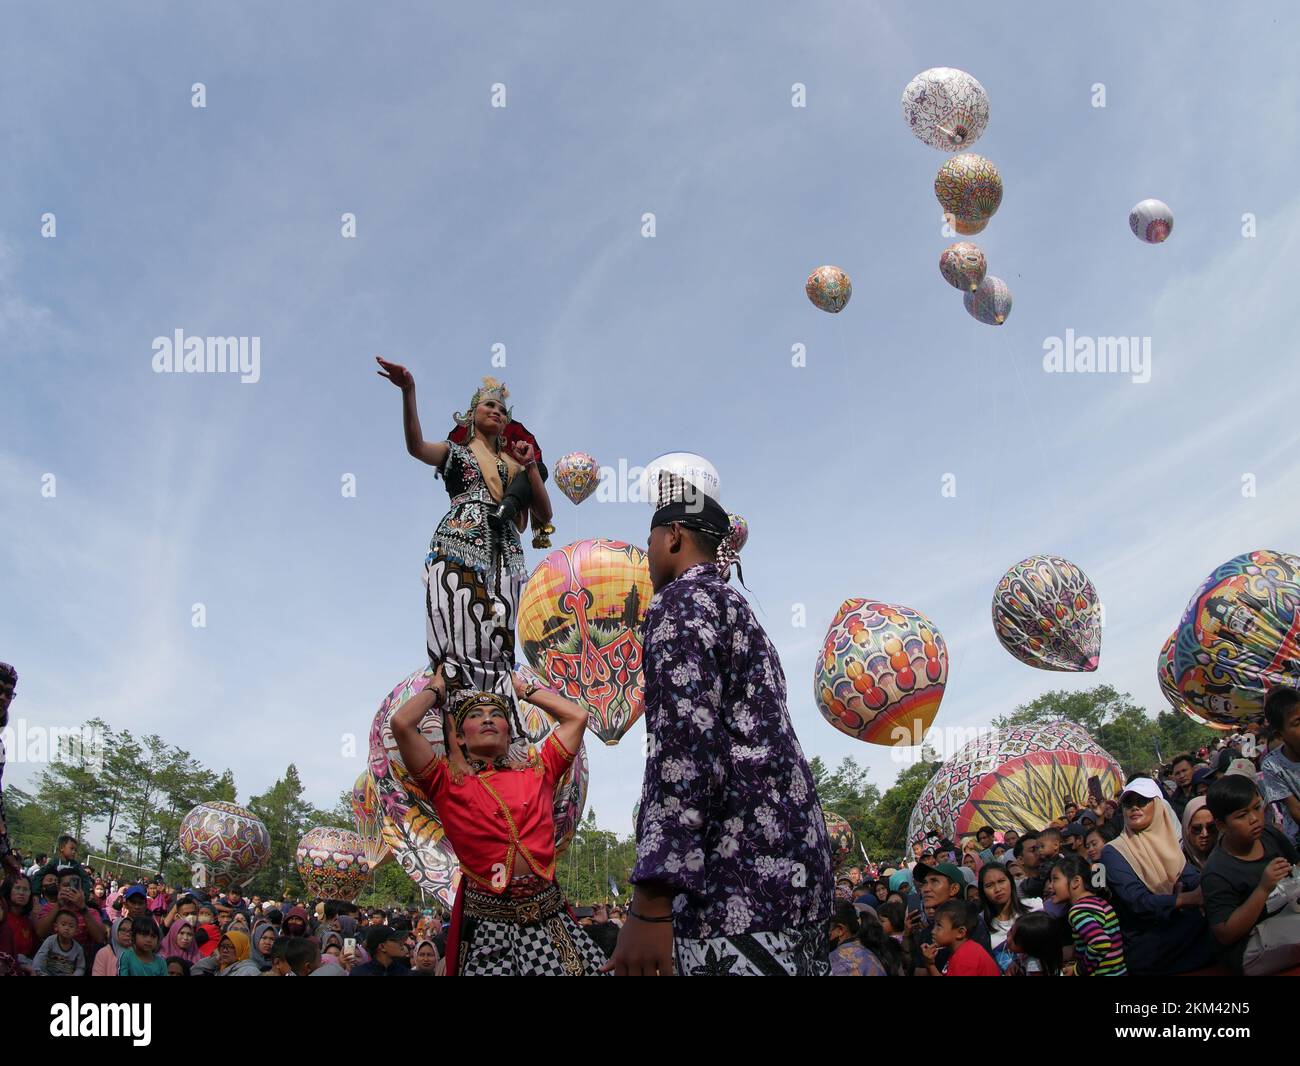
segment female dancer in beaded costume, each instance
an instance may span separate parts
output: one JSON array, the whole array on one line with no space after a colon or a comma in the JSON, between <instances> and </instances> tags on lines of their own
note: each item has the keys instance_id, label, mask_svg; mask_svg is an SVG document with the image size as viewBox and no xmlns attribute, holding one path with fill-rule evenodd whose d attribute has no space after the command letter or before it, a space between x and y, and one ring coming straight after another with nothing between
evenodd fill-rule
<instances>
[{"instance_id":1,"label":"female dancer in beaded costume","mask_svg":"<svg viewBox=\"0 0 1300 1066\"><path fill-rule=\"evenodd\" d=\"M489 377L473 395L465 413L453 415L457 426L445 441L429 442L423 438L417 412L414 378L406 368L377 357L380 374L402 389L404 431L408 453L439 470L452 502L432 537L425 563L427 648L431 670L442 666L448 689L494 692L512 701L511 675L515 662L515 629L518 603L526 574L520 537L531 513L538 535L534 546L545 546L552 511L535 447L527 441L517 441L512 451L506 447L506 432L511 420L506 386Z\"/></svg>"}]
</instances>

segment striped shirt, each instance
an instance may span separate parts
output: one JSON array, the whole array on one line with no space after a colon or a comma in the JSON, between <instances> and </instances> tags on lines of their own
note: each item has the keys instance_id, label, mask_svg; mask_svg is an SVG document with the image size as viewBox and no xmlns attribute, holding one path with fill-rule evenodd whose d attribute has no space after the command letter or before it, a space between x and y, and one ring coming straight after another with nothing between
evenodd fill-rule
<instances>
[{"instance_id":1,"label":"striped shirt","mask_svg":"<svg viewBox=\"0 0 1300 1066\"><path fill-rule=\"evenodd\" d=\"M1079 973L1084 976L1127 976L1122 934L1115 910L1108 902L1094 895L1085 895L1070 906L1068 915Z\"/></svg>"}]
</instances>

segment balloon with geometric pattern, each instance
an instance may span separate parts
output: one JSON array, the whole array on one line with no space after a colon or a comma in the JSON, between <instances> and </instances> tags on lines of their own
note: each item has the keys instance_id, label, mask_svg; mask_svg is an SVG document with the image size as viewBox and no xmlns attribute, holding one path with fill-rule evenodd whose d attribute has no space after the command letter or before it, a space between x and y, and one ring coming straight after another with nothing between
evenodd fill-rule
<instances>
[{"instance_id":1,"label":"balloon with geometric pattern","mask_svg":"<svg viewBox=\"0 0 1300 1066\"><path fill-rule=\"evenodd\" d=\"M1096 671L1100 652L1100 606L1093 583L1078 566L1066 559L1051 555L1036 555L1020 561L1002 576L992 598L992 618L996 636L1006 650L1026 665L1053 671Z\"/></svg>"},{"instance_id":2,"label":"balloon with geometric pattern","mask_svg":"<svg viewBox=\"0 0 1300 1066\"><path fill-rule=\"evenodd\" d=\"M1271 689L1279 687L1300 688L1300 556L1268 549L1238 555L1216 568L1197 588L1184 611L1176 633L1171 673L1176 691L1195 713L1218 726L1242 730L1248 725L1262 723L1264 698Z\"/></svg>"},{"instance_id":3,"label":"balloon with geometric pattern","mask_svg":"<svg viewBox=\"0 0 1300 1066\"><path fill-rule=\"evenodd\" d=\"M728 513L730 527L729 531L722 544L738 555L748 541L748 523L740 514Z\"/></svg>"},{"instance_id":4,"label":"balloon with geometric pattern","mask_svg":"<svg viewBox=\"0 0 1300 1066\"><path fill-rule=\"evenodd\" d=\"M823 265L812 272L806 281L805 290L810 301L819 309L829 313L838 313L845 307L852 295L852 285L848 274L839 267L828 265Z\"/></svg>"},{"instance_id":5,"label":"balloon with geometric pattern","mask_svg":"<svg viewBox=\"0 0 1300 1066\"><path fill-rule=\"evenodd\" d=\"M1164 242L1172 232L1173 220L1172 210L1164 202L1157 199L1145 199L1134 206L1129 213L1129 225L1133 234L1145 243L1156 244Z\"/></svg>"},{"instance_id":6,"label":"balloon with geometric pattern","mask_svg":"<svg viewBox=\"0 0 1300 1066\"><path fill-rule=\"evenodd\" d=\"M959 845L986 825L996 830L1038 831L1063 814L1068 803L1087 804L1089 777L1099 777L1103 798L1117 798L1125 780L1121 766L1080 727L1064 720L1051 723L984 731L945 762L924 787L909 818L906 835L908 845L923 842L930 831Z\"/></svg>"},{"instance_id":7,"label":"balloon with geometric pattern","mask_svg":"<svg viewBox=\"0 0 1300 1066\"><path fill-rule=\"evenodd\" d=\"M948 652L942 636L930 620L911 608L855 597L843 602L831 623L816 663L814 694L820 712L832 726L855 739L886 746L920 744L938 712L948 676Z\"/></svg>"},{"instance_id":8,"label":"balloon with geometric pattern","mask_svg":"<svg viewBox=\"0 0 1300 1066\"><path fill-rule=\"evenodd\" d=\"M973 291L968 291L963 294L963 302L968 313L982 323L996 326L1003 324L1010 313L1013 301L1012 293L1002 279L992 275L986 275Z\"/></svg>"},{"instance_id":9,"label":"balloon with geometric pattern","mask_svg":"<svg viewBox=\"0 0 1300 1066\"><path fill-rule=\"evenodd\" d=\"M179 843L184 854L205 868L208 889L221 892L233 886L244 886L263 868L270 855L270 837L266 825L250 811L227 801L209 801L196 806L188 812L182 821L179 832Z\"/></svg>"},{"instance_id":10,"label":"balloon with geometric pattern","mask_svg":"<svg viewBox=\"0 0 1300 1066\"><path fill-rule=\"evenodd\" d=\"M832 869L838 869L851 852L854 844L854 836L850 823L836 812L823 807L823 815L832 852Z\"/></svg>"},{"instance_id":11,"label":"balloon with geometric pattern","mask_svg":"<svg viewBox=\"0 0 1300 1066\"><path fill-rule=\"evenodd\" d=\"M934 184L935 193L944 211L965 222L977 222L989 219L998 210L1003 196L1003 186L999 171L991 161L975 153L965 153L948 159L938 171Z\"/></svg>"},{"instance_id":12,"label":"balloon with geometric pattern","mask_svg":"<svg viewBox=\"0 0 1300 1066\"><path fill-rule=\"evenodd\" d=\"M352 810L358 835L363 841L367 860L374 869L388 857L390 850L383 840L383 816L378 803L378 796L367 768L357 777L350 797Z\"/></svg>"},{"instance_id":13,"label":"balloon with geometric pattern","mask_svg":"<svg viewBox=\"0 0 1300 1066\"><path fill-rule=\"evenodd\" d=\"M954 68L936 67L924 71L914 77L904 89L901 100L903 116L913 134L924 143L944 152L958 152L973 145L985 130L989 117L989 99L983 87L970 73Z\"/></svg>"},{"instance_id":14,"label":"balloon with geometric pattern","mask_svg":"<svg viewBox=\"0 0 1300 1066\"><path fill-rule=\"evenodd\" d=\"M959 235L966 236L978 235L987 227L989 219L985 219L974 222L970 222L960 219L950 213L945 216L946 220Z\"/></svg>"},{"instance_id":15,"label":"balloon with geometric pattern","mask_svg":"<svg viewBox=\"0 0 1300 1066\"><path fill-rule=\"evenodd\" d=\"M365 856L365 845L359 835L349 830L332 827L315 827L307 832L299 842L295 854L297 870L310 895L319 899L329 899L352 902L360 892L371 873L371 867Z\"/></svg>"},{"instance_id":16,"label":"balloon with geometric pattern","mask_svg":"<svg viewBox=\"0 0 1300 1066\"><path fill-rule=\"evenodd\" d=\"M986 256L978 246L970 242L958 242L951 245L941 253L940 262L941 275L952 286L964 291L975 291L984 278L987 270Z\"/></svg>"}]
</instances>

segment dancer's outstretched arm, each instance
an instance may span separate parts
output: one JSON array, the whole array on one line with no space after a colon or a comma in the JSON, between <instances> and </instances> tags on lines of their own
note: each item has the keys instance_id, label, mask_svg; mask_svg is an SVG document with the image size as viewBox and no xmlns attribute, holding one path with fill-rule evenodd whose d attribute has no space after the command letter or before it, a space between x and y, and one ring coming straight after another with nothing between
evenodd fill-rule
<instances>
[{"instance_id":1,"label":"dancer's outstretched arm","mask_svg":"<svg viewBox=\"0 0 1300 1066\"><path fill-rule=\"evenodd\" d=\"M409 454L430 465L440 468L446 461L450 446L444 441L430 442L423 439L418 416L413 375L404 367L375 356L380 368L378 373L401 388L403 397L403 422L406 446Z\"/></svg>"},{"instance_id":2,"label":"dancer's outstretched arm","mask_svg":"<svg viewBox=\"0 0 1300 1066\"><path fill-rule=\"evenodd\" d=\"M558 722L556 737L568 752L576 753L582 742L584 730L588 720L588 712L580 705L549 689L537 687L531 695L527 694L528 683L517 672L512 678L516 695L538 707Z\"/></svg>"}]
</instances>

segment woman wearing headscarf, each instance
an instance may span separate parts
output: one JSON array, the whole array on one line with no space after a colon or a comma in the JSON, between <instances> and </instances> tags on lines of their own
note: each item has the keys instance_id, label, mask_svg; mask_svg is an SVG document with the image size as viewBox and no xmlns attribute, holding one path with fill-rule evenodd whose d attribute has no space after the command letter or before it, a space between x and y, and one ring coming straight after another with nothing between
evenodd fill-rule
<instances>
[{"instance_id":1,"label":"woman wearing headscarf","mask_svg":"<svg viewBox=\"0 0 1300 1066\"><path fill-rule=\"evenodd\" d=\"M435 944L431 939L419 939L412 955L413 964L411 968L411 974L418 976L438 976L444 974L445 969Z\"/></svg>"},{"instance_id":2,"label":"woman wearing headscarf","mask_svg":"<svg viewBox=\"0 0 1300 1066\"><path fill-rule=\"evenodd\" d=\"M201 960L202 956L195 934L195 927L182 918L172 924L163 940L160 955L167 959L182 958L192 966Z\"/></svg>"},{"instance_id":3,"label":"woman wearing headscarf","mask_svg":"<svg viewBox=\"0 0 1300 1066\"><path fill-rule=\"evenodd\" d=\"M258 976L261 972L250 957L250 945L248 936L239 930L228 930L220 939L217 954L219 965L217 976Z\"/></svg>"},{"instance_id":4,"label":"woman wearing headscarf","mask_svg":"<svg viewBox=\"0 0 1300 1066\"><path fill-rule=\"evenodd\" d=\"M119 960L123 952L132 948L132 918L124 917L113 921L107 943L99 949L95 956L91 971L91 976L115 976L119 974Z\"/></svg>"},{"instance_id":5,"label":"woman wearing headscarf","mask_svg":"<svg viewBox=\"0 0 1300 1066\"><path fill-rule=\"evenodd\" d=\"M1183 812L1182 823L1183 850L1189 861L1199 870L1203 870L1206 862L1218 841L1218 829L1212 814L1206 805L1207 801L1204 796L1197 796L1188 802Z\"/></svg>"},{"instance_id":6,"label":"woman wearing headscarf","mask_svg":"<svg viewBox=\"0 0 1300 1066\"><path fill-rule=\"evenodd\" d=\"M276 937L275 930L271 923L264 921L260 921L255 924L250 942L250 959L257 966L260 973L264 973L270 970L272 966L271 954Z\"/></svg>"},{"instance_id":7,"label":"woman wearing headscarf","mask_svg":"<svg viewBox=\"0 0 1300 1066\"><path fill-rule=\"evenodd\" d=\"M1211 965L1215 955L1207 924L1201 909L1200 872L1183 851L1179 823L1155 780L1142 777L1131 780L1120 796L1120 808L1124 818L1124 831L1102 850L1107 886L1123 932L1126 959L1131 975L1173 975Z\"/></svg>"}]
</instances>

